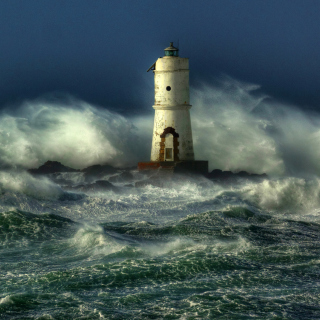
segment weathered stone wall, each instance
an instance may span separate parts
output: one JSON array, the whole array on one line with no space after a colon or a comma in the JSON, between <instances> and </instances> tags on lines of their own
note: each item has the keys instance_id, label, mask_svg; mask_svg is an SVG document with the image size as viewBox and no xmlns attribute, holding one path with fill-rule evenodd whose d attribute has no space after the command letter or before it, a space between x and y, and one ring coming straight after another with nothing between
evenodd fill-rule
<instances>
[{"instance_id":1,"label":"weathered stone wall","mask_svg":"<svg viewBox=\"0 0 320 320\"><path fill-rule=\"evenodd\" d=\"M166 138L161 136L166 128L173 128L179 136L174 138L173 145L174 161L183 160L194 160L193 142L189 109L191 108L189 101L189 63L188 58L172 57L165 57L157 59L154 72L155 76L155 103L153 107L155 112L152 147L151 154L151 161L165 161Z\"/></svg>"}]
</instances>

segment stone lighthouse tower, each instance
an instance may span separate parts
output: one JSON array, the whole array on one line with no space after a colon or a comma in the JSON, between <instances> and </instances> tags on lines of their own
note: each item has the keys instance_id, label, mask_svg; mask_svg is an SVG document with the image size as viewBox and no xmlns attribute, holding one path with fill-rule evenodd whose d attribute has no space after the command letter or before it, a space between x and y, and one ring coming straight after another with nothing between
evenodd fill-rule
<instances>
[{"instance_id":1,"label":"stone lighthouse tower","mask_svg":"<svg viewBox=\"0 0 320 320\"><path fill-rule=\"evenodd\" d=\"M190 113L189 111L191 107L189 99L189 59L179 57L179 49L173 46L172 41L169 46L164 51L164 57L160 57L147 71L153 70L154 75L155 93L155 99L153 107L155 112L151 153L151 162L141 162L137 165L140 170L147 169L172 166L173 167L182 166L188 170L205 172L208 168L208 161L195 161L192 136Z\"/></svg>"},{"instance_id":2,"label":"stone lighthouse tower","mask_svg":"<svg viewBox=\"0 0 320 320\"><path fill-rule=\"evenodd\" d=\"M169 47L164 50L165 56L158 59L153 66L155 89L155 101L153 107L155 111L153 134L151 156L151 161L194 161L194 156L190 115L189 109L191 108L189 101L189 59L179 57L179 50L173 46L172 41Z\"/></svg>"}]
</instances>

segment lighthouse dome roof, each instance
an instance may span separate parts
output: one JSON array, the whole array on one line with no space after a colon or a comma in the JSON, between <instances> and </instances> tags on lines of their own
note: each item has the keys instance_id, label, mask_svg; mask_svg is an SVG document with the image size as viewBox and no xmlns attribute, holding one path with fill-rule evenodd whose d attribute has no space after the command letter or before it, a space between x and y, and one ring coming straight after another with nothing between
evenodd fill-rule
<instances>
[{"instance_id":1,"label":"lighthouse dome roof","mask_svg":"<svg viewBox=\"0 0 320 320\"><path fill-rule=\"evenodd\" d=\"M165 52L165 56L178 56L179 54L179 49L173 46L173 42L170 42L170 46L164 49Z\"/></svg>"}]
</instances>

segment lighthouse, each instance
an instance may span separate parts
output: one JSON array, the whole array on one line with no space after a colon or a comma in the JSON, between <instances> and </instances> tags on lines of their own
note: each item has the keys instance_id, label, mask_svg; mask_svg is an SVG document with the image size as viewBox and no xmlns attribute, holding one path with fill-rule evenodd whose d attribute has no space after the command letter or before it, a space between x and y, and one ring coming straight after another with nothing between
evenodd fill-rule
<instances>
[{"instance_id":1,"label":"lighthouse","mask_svg":"<svg viewBox=\"0 0 320 320\"><path fill-rule=\"evenodd\" d=\"M191 126L190 111L189 82L189 59L180 57L178 48L174 47L173 42L171 42L169 47L164 49L164 56L159 58L147 71L153 71L154 75L154 84L155 88L154 95L154 103L153 107L155 111L152 141L150 162L140 162L138 165L139 170L174 167L182 167L192 171L199 171L206 174L208 170L208 161L195 161Z\"/></svg>"},{"instance_id":2,"label":"lighthouse","mask_svg":"<svg viewBox=\"0 0 320 320\"><path fill-rule=\"evenodd\" d=\"M194 156L192 135L190 115L189 111L191 107L189 99L189 59L179 57L179 50L173 46L172 41L169 46L164 51L164 57L159 58L152 67L154 73L155 93L155 99L153 107L155 111L153 133L151 155L151 161L175 161L194 160Z\"/></svg>"}]
</instances>

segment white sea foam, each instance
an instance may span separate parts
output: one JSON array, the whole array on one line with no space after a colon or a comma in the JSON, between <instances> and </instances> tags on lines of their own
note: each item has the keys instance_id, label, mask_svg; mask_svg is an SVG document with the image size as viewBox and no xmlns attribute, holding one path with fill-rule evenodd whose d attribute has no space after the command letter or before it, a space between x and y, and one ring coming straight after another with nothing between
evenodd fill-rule
<instances>
[{"instance_id":1,"label":"white sea foam","mask_svg":"<svg viewBox=\"0 0 320 320\"><path fill-rule=\"evenodd\" d=\"M29 168L38 166L49 160L55 160L76 168L82 168L90 165L107 163L117 166L126 166L137 162L139 154L141 154L139 138L136 133L136 129L131 122L118 114L91 105L82 101L70 98L68 102L60 103L41 100L24 102L13 116L3 113L0 119L0 163L4 164L21 166Z\"/></svg>"},{"instance_id":2,"label":"white sea foam","mask_svg":"<svg viewBox=\"0 0 320 320\"><path fill-rule=\"evenodd\" d=\"M56 199L63 194L63 190L57 185L52 182L48 179L44 177L40 177L36 178L32 176L26 172L22 171L10 171L8 172L4 171L0 171L0 191L4 191L19 192L38 199Z\"/></svg>"},{"instance_id":3,"label":"white sea foam","mask_svg":"<svg viewBox=\"0 0 320 320\"><path fill-rule=\"evenodd\" d=\"M0 305L3 304L11 304L14 302L11 300L11 296L9 294L8 296L4 296L6 297L0 299Z\"/></svg>"},{"instance_id":4,"label":"white sea foam","mask_svg":"<svg viewBox=\"0 0 320 320\"><path fill-rule=\"evenodd\" d=\"M212 252L215 253L221 254L222 253L224 254L229 253L236 254L234 255L240 254L248 250L252 247L251 243L246 239L240 236L237 240L230 241L216 241L212 247Z\"/></svg>"},{"instance_id":5,"label":"white sea foam","mask_svg":"<svg viewBox=\"0 0 320 320\"><path fill-rule=\"evenodd\" d=\"M171 253L173 254L179 251L185 250L190 251L196 250L195 247L197 248L202 247L202 249L206 246L204 245L198 244L193 241L192 239L185 237L186 238L180 237L165 243L162 242L158 243L149 243L142 244L142 249L148 254L152 256L157 256L166 254Z\"/></svg>"},{"instance_id":6,"label":"white sea foam","mask_svg":"<svg viewBox=\"0 0 320 320\"><path fill-rule=\"evenodd\" d=\"M143 251L152 256L155 256L171 254L189 254L190 252L205 251L212 253L231 253L236 254L241 253L249 249L251 245L249 241L241 237L239 239L232 241L208 241L204 239L200 242L196 242L192 239L187 237L178 237L167 242L151 243L144 243L140 245Z\"/></svg>"},{"instance_id":7,"label":"white sea foam","mask_svg":"<svg viewBox=\"0 0 320 320\"><path fill-rule=\"evenodd\" d=\"M263 209L281 212L302 213L306 214L311 212L312 210L320 208L320 180L316 178L307 180L307 179L290 177L274 180L265 180L260 183L248 183L241 191L242 196L246 199L256 204Z\"/></svg>"},{"instance_id":8,"label":"white sea foam","mask_svg":"<svg viewBox=\"0 0 320 320\"><path fill-rule=\"evenodd\" d=\"M89 253L92 258L96 255L107 255L119 251L123 248L125 244L120 244L111 237L104 232L103 228L97 225L92 225L86 224L82 227L81 227L70 241L69 241L71 246L77 248L78 253Z\"/></svg>"},{"instance_id":9,"label":"white sea foam","mask_svg":"<svg viewBox=\"0 0 320 320\"><path fill-rule=\"evenodd\" d=\"M211 168L235 171L245 170L249 172L261 173L265 172L272 175L285 175L306 176L320 173L320 152L318 147L320 143L320 118L319 114L304 112L294 106L280 103L259 92L260 86L243 83L225 76L216 86L206 85L192 91L192 122L194 137L195 153L199 159L209 159Z\"/></svg>"},{"instance_id":10,"label":"white sea foam","mask_svg":"<svg viewBox=\"0 0 320 320\"><path fill-rule=\"evenodd\" d=\"M34 319L39 320L37 319L41 320L39 319L44 320L50 320L54 319L53 316L49 315L51 314L45 313L41 315Z\"/></svg>"}]
</instances>

